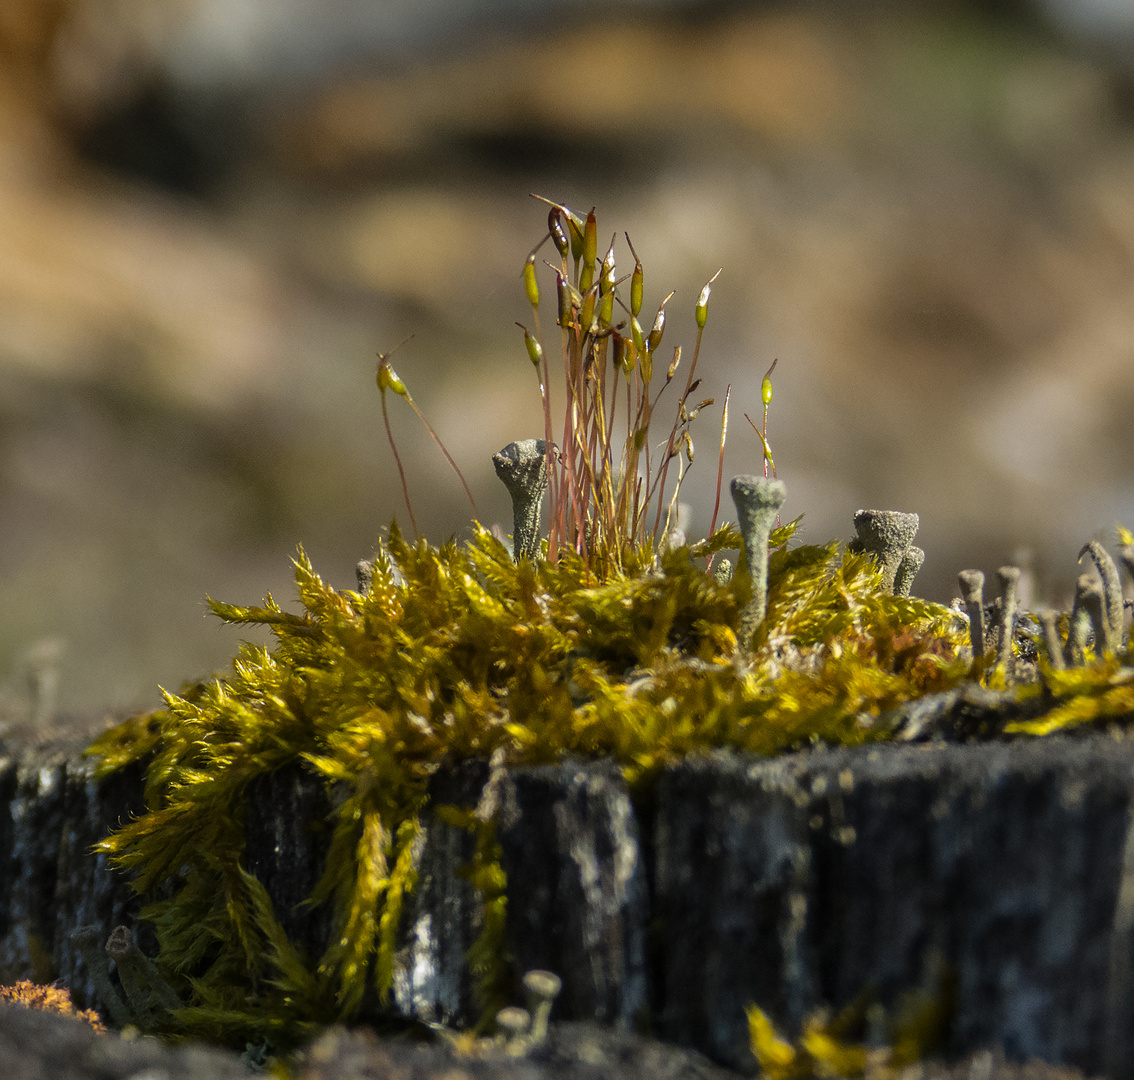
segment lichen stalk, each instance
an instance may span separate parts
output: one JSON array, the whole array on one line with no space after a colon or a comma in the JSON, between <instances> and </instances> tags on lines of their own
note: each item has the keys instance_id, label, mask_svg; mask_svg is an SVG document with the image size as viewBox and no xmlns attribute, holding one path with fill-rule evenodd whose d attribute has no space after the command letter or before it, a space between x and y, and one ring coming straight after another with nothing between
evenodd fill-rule
<instances>
[{"instance_id":1,"label":"lichen stalk","mask_svg":"<svg viewBox=\"0 0 1134 1080\"><path fill-rule=\"evenodd\" d=\"M537 969L526 972L522 980L531 1020L528 1038L530 1045L537 1046L543 1043L547 1037L549 1020L553 1005L562 987L561 978L553 972Z\"/></svg>"},{"instance_id":2,"label":"lichen stalk","mask_svg":"<svg viewBox=\"0 0 1134 1080\"><path fill-rule=\"evenodd\" d=\"M895 511L870 510L858 510L853 518L861 549L873 556L878 564L882 574L881 588L884 593L894 594L896 577L903 560L909 551L919 526L918 514Z\"/></svg>"},{"instance_id":3,"label":"lichen stalk","mask_svg":"<svg viewBox=\"0 0 1134 1080\"><path fill-rule=\"evenodd\" d=\"M1018 602L1018 588L1021 572L1019 567L1005 566L998 569L997 574L1001 592L1001 600L998 624L997 661L1007 675L1011 678L1013 663L1013 643Z\"/></svg>"},{"instance_id":4,"label":"lichen stalk","mask_svg":"<svg viewBox=\"0 0 1134 1080\"><path fill-rule=\"evenodd\" d=\"M373 565L370 561L363 559L358 562L355 568L357 589L360 594L365 595L370 592L372 586L374 569Z\"/></svg>"},{"instance_id":5,"label":"lichen stalk","mask_svg":"<svg viewBox=\"0 0 1134 1080\"><path fill-rule=\"evenodd\" d=\"M1134 543L1123 543L1119 549L1119 557L1132 581L1134 581Z\"/></svg>"},{"instance_id":6,"label":"lichen stalk","mask_svg":"<svg viewBox=\"0 0 1134 1080\"><path fill-rule=\"evenodd\" d=\"M76 928L70 935L70 940L82 956L93 984L99 1005L106 1010L112 1022L120 1028L134 1022L134 1017L128 1005L122 999L110 977L107 955L102 946L102 932L98 927L89 925Z\"/></svg>"},{"instance_id":7,"label":"lichen stalk","mask_svg":"<svg viewBox=\"0 0 1134 1080\"><path fill-rule=\"evenodd\" d=\"M540 536L539 529L542 496L547 487L546 445L543 439L528 439L510 443L492 458L495 471L508 490L512 500L513 510L513 556L515 560L535 558L539 553Z\"/></svg>"},{"instance_id":8,"label":"lichen stalk","mask_svg":"<svg viewBox=\"0 0 1134 1080\"><path fill-rule=\"evenodd\" d=\"M1105 602L1105 593L1098 583L1088 578L1077 591L1077 596L1086 612L1094 637L1094 649L1096 656L1101 657L1107 649L1107 640L1109 633L1109 627Z\"/></svg>"},{"instance_id":9,"label":"lichen stalk","mask_svg":"<svg viewBox=\"0 0 1134 1080\"><path fill-rule=\"evenodd\" d=\"M1077 579L1075 595L1069 621L1069 628L1064 650L1064 663L1069 667L1082 664L1087 643L1088 631L1092 622L1088 602L1093 592L1097 596L1101 606L1102 601L1101 592L1090 576L1083 574Z\"/></svg>"},{"instance_id":10,"label":"lichen stalk","mask_svg":"<svg viewBox=\"0 0 1134 1080\"><path fill-rule=\"evenodd\" d=\"M1105 614L1105 636L1097 644L1096 648L1111 652L1116 651L1122 642L1124 615L1124 603L1120 576L1114 561L1100 543L1092 540L1083 546L1078 557L1081 562L1084 555L1089 555L1097 570L1102 584L1102 596Z\"/></svg>"},{"instance_id":11,"label":"lichen stalk","mask_svg":"<svg viewBox=\"0 0 1134 1080\"><path fill-rule=\"evenodd\" d=\"M528 1049L527 1033L532 1019L526 1010L515 1006L509 1006L500 1010L495 1017L496 1024L503 1037L505 1053L509 1056L522 1057Z\"/></svg>"},{"instance_id":12,"label":"lichen stalk","mask_svg":"<svg viewBox=\"0 0 1134 1080\"><path fill-rule=\"evenodd\" d=\"M925 554L923 550L915 546L911 546L903 557L896 572L893 587L893 595L907 597L911 596L912 583L924 562Z\"/></svg>"},{"instance_id":13,"label":"lichen stalk","mask_svg":"<svg viewBox=\"0 0 1134 1080\"><path fill-rule=\"evenodd\" d=\"M738 638L743 645L747 645L753 633L765 618L767 604L768 544L778 513L786 498L786 488L782 481L754 475L743 475L732 478L730 490L737 512L743 544L740 572L750 584L751 596L741 615Z\"/></svg>"},{"instance_id":14,"label":"lichen stalk","mask_svg":"<svg viewBox=\"0 0 1134 1080\"><path fill-rule=\"evenodd\" d=\"M1038 614L1049 664L1053 670L1060 671L1065 670L1063 651L1063 645L1058 628L1058 613L1051 609L1042 609Z\"/></svg>"},{"instance_id":15,"label":"lichen stalk","mask_svg":"<svg viewBox=\"0 0 1134 1080\"><path fill-rule=\"evenodd\" d=\"M966 569L959 573L958 580L969 621L970 641L974 663L979 663L985 652L985 634L983 597L984 575L982 571L975 569Z\"/></svg>"},{"instance_id":16,"label":"lichen stalk","mask_svg":"<svg viewBox=\"0 0 1134 1080\"><path fill-rule=\"evenodd\" d=\"M157 1014L171 1012L181 1007L182 1003L150 958L145 955L137 945L132 930L122 925L115 928L106 942L106 953L115 962L119 977L139 1025L146 1029L153 1028Z\"/></svg>"}]
</instances>

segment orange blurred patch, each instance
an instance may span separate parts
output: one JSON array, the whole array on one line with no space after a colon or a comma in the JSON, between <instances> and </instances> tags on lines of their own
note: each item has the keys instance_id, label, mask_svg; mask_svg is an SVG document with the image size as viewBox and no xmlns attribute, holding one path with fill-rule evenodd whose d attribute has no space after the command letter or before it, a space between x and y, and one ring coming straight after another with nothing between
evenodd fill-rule
<instances>
[{"instance_id":1,"label":"orange blurred patch","mask_svg":"<svg viewBox=\"0 0 1134 1080\"><path fill-rule=\"evenodd\" d=\"M105 1033L106 1029L94 1010L76 1010L67 989L53 984L42 985L27 981L22 981L9 985L0 987L0 1003L11 1004L30 1009L74 1016L85 1021L98 1033Z\"/></svg>"}]
</instances>

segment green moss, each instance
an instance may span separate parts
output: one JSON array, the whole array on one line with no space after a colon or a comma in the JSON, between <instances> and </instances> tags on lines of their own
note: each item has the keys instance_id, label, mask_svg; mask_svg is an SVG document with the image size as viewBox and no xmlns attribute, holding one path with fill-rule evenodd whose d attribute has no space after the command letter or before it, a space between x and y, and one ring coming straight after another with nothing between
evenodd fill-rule
<instances>
[{"instance_id":1,"label":"green moss","mask_svg":"<svg viewBox=\"0 0 1134 1080\"><path fill-rule=\"evenodd\" d=\"M956 1002L956 978L938 954L927 956L927 972L923 985L902 994L888 1012L867 988L837 1014L823 1007L804 1020L799 1037L794 1043L784 1038L761 1008L751 1004L746 1011L752 1052L766 1080L809 1080L814 1077L870 1078L888 1080L945 1045Z\"/></svg>"},{"instance_id":2,"label":"green moss","mask_svg":"<svg viewBox=\"0 0 1134 1080\"><path fill-rule=\"evenodd\" d=\"M243 644L228 676L166 698L166 708L110 731L90 748L104 775L135 759L147 759L146 812L102 843L144 896L163 896L143 912L156 928L161 966L191 1006L177 1015L181 1030L238 1044L267 1032L301 1035L312 1025L355 1016L369 987L389 993L400 905L414 884L413 850L430 776L447 763L495 754L507 765L550 763L568 755L615 757L635 785L684 755L724 746L769 755L816 740L853 744L886 737L878 716L898 702L956 683L966 675L950 611L921 601L878 594L878 572L867 557L839 554L836 546L786 548L794 523L773 536L768 614L749 653L737 649L736 629L745 598L742 584L720 584L693 560L740 542L734 528L722 527L707 543L664 553L657 568L648 548L629 553L620 572L596 583L577 554L563 552L558 562L513 562L505 545L479 526L468 544L409 545L394 526L374 561L373 587L364 595L330 588L301 552L294 566L302 614L287 614L270 598L255 608L212 603L225 622L266 624L277 638L272 650ZM337 926L325 955L305 958L287 942L260 884L243 869L246 791L254 778L300 760L334 790L334 822L325 875L311 900L333 902ZM478 830L478 857L469 872L487 900L488 916L474 962L486 985L486 1006L498 981L505 889L490 830L469 820Z\"/></svg>"},{"instance_id":3,"label":"green moss","mask_svg":"<svg viewBox=\"0 0 1134 1080\"><path fill-rule=\"evenodd\" d=\"M1042 669L1041 684L1020 691L1020 697L1044 696L1051 706L1038 719L1010 724L1005 729L1007 734L1045 735L1078 727L1134 717L1134 669L1129 666L1134 659L1127 651L1119 655L1109 654L1088 665L1061 670Z\"/></svg>"}]
</instances>

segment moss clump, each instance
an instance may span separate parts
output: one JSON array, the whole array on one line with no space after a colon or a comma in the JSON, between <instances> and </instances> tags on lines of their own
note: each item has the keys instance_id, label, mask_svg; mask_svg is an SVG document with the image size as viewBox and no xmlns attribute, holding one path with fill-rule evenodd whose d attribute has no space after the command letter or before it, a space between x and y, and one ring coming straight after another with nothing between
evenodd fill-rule
<instances>
[{"instance_id":1,"label":"moss clump","mask_svg":"<svg viewBox=\"0 0 1134 1080\"><path fill-rule=\"evenodd\" d=\"M1042 736L1059 731L1066 731L1087 725L1099 725L1118 720L1129 720L1134 715L1134 658L1128 649L1120 653L1104 654L1093 663L1063 670L1055 670L1045 666L1041 670L1040 682L1034 686L1021 688L1018 696L1024 700L1040 698L1048 707L1038 719L1017 721L1006 726L1005 733Z\"/></svg>"},{"instance_id":2,"label":"moss clump","mask_svg":"<svg viewBox=\"0 0 1134 1080\"><path fill-rule=\"evenodd\" d=\"M243 644L230 675L166 698L166 708L111 731L91 747L104 775L137 758L147 758L146 812L102 843L143 895L164 897L143 911L157 931L160 965L190 1006L175 1015L180 1030L237 1045L266 1035L283 1040L356 1014L369 987L389 992L399 913L414 880L413 851L430 776L448 762L494 755L505 765L551 763L566 755L613 756L637 786L683 755L723 746L767 755L817 740L854 744L887 737L877 717L901 701L956 684L967 674L951 612L932 603L880 594L878 570L868 556L840 554L836 545L786 548L794 523L772 534L766 618L747 649L737 648L737 629L746 598L743 580L720 585L696 560L740 543L735 528L722 526L707 542L654 555L647 547L627 553L621 570L598 584L575 553L562 551L558 562L513 560L505 545L481 527L467 544L408 544L394 526L376 556L368 592L337 591L320 579L302 552L295 564L302 614L287 613L269 597L261 608L211 605L226 622L265 624L277 638L273 650ZM321 777L334 795L334 825L325 874L311 900L334 902L337 925L324 956L305 957L286 939L261 884L243 869L245 803L254 778L299 760ZM504 884L486 857L477 884L503 913Z\"/></svg>"},{"instance_id":3,"label":"moss clump","mask_svg":"<svg viewBox=\"0 0 1134 1080\"><path fill-rule=\"evenodd\" d=\"M492 759L497 768L552 763L570 755L614 758L637 793L682 756L724 747L767 756L820 741L848 745L888 738L898 706L982 675L993 658L971 655L964 620L947 608L889 591L912 551L909 527L891 561L836 544L789 547L796 521L768 532L784 493L767 475L766 408L772 393L765 377L765 430L759 430L766 475L739 485L776 498L763 507L760 528L711 525L707 539L689 546L674 526L678 490L694 461L691 422L712 400L691 404L709 294L707 284L695 306L696 341L667 436L650 443L658 404L682 362L679 347L667 367L653 364L665 330L665 299L648 334L641 329L643 267L635 255L628 307L621 301L612 245L599 263L595 220L552 203L547 232L557 252L556 311L566 384L562 445L553 443L548 361L540 339L534 250L525 262L524 281L537 329L524 340L538 377L545 439L514 445L507 459L549 498L547 538L535 534L538 504L520 506L516 553L479 524L465 543L408 542L393 525L355 590L336 590L322 581L302 551L294 564L301 612L286 612L269 596L259 608L211 602L226 623L266 625L276 639L272 649L243 645L228 675L166 696L165 708L110 731L89 748L103 776L133 761L146 762L146 811L99 845L133 877L159 941L158 965L185 1007L157 1012L159 1029L236 1045L295 1042L323 1024L355 1018L369 995L390 992L401 909L413 885L429 780L440 769L469 758ZM325 873L307 900L333 910L333 929L322 955L308 955L289 939L262 883L247 870L245 830L249 789L258 778L291 765L320 777L332 808ZM497 1004L507 889L490 818L439 806L440 818L476 832L476 856L468 873L485 901L484 932L467 959L481 982L488 1016ZM1093 703L1047 717L1048 726L1093 719L1125 707L1131 683L1117 668L1068 672L1062 689ZM378 369L378 388L409 396L384 355ZM725 549L741 552L734 577L707 565ZM718 507L727 417L726 395L717 468Z\"/></svg>"}]
</instances>

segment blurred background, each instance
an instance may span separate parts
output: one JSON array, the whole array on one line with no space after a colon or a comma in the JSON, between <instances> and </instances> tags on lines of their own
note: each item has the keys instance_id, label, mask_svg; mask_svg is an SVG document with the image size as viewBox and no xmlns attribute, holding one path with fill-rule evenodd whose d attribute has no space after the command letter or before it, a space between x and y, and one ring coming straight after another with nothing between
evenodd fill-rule
<instances>
[{"instance_id":1,"label":"blurred background","mask_svg":"<svg viewBox=\"0 0 1134 1080\"><path fill-rule=\"evenodd\" d=\"M158 690L224 667L242 635L206 614L205 594L241 604L292 597L290 557L301 542L325 578L343 588L394 515L407 524L374 384L375 354L415 335L393 358L398 372L467 475L483 522L511 528L509 504L489 457L509 440L543 434L537 387L515 320L530 321L519 273L547 218L533 191L598 214L601 247L617 231L620 268L628 272L627 229L646 268L646 312L672 289L666 345L692 345L697 292L719 266L699 370L717 404L699 419L698 458L685 488L697 536L711 516L720 402L733 384L726 476L760 469L759 444L741 414L758 419L760 377L778 357L768 436L805 541L850 537L857 507L918 511L927 558L915 591L948 602L960 568L1024 561L1041 600L1065 602L1082 543L1134 522L1134 5L1130 0L756 2L749 0L243 0L2 0L0 22L0 713L11 718L154 706ZM402 401L389 402L422 531L435 541L466 535L471 512L458 481Z\"/></svg>"}]
</instances>

